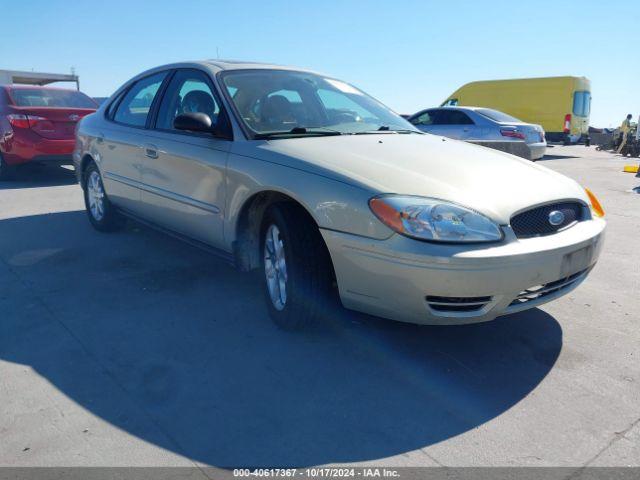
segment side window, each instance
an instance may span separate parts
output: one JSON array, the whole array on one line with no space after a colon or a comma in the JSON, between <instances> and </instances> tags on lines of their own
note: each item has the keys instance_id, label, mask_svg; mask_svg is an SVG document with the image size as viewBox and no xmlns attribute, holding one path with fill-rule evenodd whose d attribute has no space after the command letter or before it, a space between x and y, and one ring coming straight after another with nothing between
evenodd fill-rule
<instances>
[{"instance_id":1,"label":"side window","mask_svg":"<svg viewBox=\"0 0 640 480\"><path fill-rule=\"evenodd\" d=\"M458 125L473 125L474 123L469 116L465 113L461 111L452 111L451 113L451 117L453 124Z\"/></svg>"},{"instance_id":2,"label":"side window","mask_svg":"<svg viewBox=\"0 0 640 480\"><path fill-rule=\"evenodd\" d=\"M444 125L470 125L475 123L464 112L456 110L440 110L438 115L439 119L438 123Z\"/></svg>"},{"instance_id":3,"label":"side window","mask_svg":"<svg viewBox=\"0 0 640 480\"><path fill-rule=\"evenodd\" d=\"M162 72L150 76L140 80L133 85L126 94L118 106L113 117L114 121L128 125L139 127L144 127L153 101L168 72Z\"/></svg>"},{"instance_id":4,"label":"side window","mask_svg":"<svg viewBox=\"0 0 640 480\"><path fill-rule=\"evenodd\" d=\"M432 120L432 125L445 125L449 124L449 112L445 110L433 110L429 112L431 116Z\"/></svg>"},{"instance_id":5,"label":"side window","mask_svg":"<svg viewBox=\"0 0 640 480\"><path fill-rule=\"evenodd\" d=\"M458 104L458 99L456 98L452 98L454 99L449 99L443 104L440 106L457 106Z\"/></svg>"},{"instance_id":6,"label":"side window","mask_svg":"<svg viewBox=\"0 0 640 480\"><path fill-rule=\"evenodd\" d=\"M198 70L178 70L172 79L161 102L155 128L165 130L174 130L174 120L180 113L203 113L211 117L212 127L217 124L220 111L219 105L208 83L206 74Z\"/></svg>"},{"instance_id":7,"label":"side window","mask_svg":"<svg viewBox=\"0 0 640 480\"><path fill-rule=\"evenodd\" d=\"M427 111L412 120L411 123L415 125L433 125L435 121L435 119L432 110L431 112Z\"/></svg>"}]
</instances>

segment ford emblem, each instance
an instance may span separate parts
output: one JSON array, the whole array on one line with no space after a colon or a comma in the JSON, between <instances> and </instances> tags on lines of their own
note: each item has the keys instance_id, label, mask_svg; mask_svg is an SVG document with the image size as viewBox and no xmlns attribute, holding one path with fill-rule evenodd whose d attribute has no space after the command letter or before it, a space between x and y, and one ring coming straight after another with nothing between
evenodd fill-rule
<instances>
[{"instance_id":1,"label":"ford emblem","mask_svg":"<svg viewBox=\"0 0 640 480\"><path fill-rule=\"evenodd\" d=\"M554 226L558 226L562 224L565 220L565 216L563 212L556 210L549 212L548 220L550 224Z\"/></svg>"}]
</instances>

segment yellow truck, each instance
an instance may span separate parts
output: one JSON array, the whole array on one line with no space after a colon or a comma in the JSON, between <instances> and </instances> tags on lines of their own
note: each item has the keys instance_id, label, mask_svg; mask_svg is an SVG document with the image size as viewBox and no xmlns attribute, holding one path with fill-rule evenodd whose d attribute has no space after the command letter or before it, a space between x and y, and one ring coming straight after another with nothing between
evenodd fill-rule
<instances>
[{"instance_id":1,"label":"yellow truck","mask_svg":"<svg viewBox=\"0 0 640 480\"><path fill-rule=\"evenodd\" d=\"M575 143L588 133L591 98L590 81L585 77L565 76L561 77L551 77L516 79L481 81L465 84L448 97L442 106L466 106L487 107L502 111L525 122L541 125L545 131L547 140L552 142L561 141L569 143Z\"/></svg>"}]
</instances>

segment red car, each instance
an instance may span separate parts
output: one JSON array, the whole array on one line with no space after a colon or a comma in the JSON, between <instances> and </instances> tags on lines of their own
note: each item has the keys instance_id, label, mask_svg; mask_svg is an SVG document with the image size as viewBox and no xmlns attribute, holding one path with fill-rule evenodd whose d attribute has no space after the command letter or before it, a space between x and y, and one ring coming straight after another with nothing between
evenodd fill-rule
<instances>
[{"instance_id":1,"label":"red car","mask_svg":"<svg viewBox=\"0 0 640 480\"><path fill-rule=\"evenodd\" d=\"M72 156L75 140L75 126L81 118L95 111L98 106L90 97L78 91L46 87L10 85L0 87L0 179L6 178L15 167L34 161L62 164L72 164Z\"/></svg>"}]
</instances>

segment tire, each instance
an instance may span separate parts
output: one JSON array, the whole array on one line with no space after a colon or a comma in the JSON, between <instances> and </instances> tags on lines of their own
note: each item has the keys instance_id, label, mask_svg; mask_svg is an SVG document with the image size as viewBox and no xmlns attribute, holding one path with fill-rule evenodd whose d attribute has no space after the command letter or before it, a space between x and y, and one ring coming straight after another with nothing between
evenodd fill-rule
<instances>
[{"instance_id":1,"label":"tire","mask_svg":"<svg viewBox=\"0 0 640 480\"><path fill-rule=\"evenodd\" d=\"M329 308L332 304L332 268L328 251L317 226L302 207L292 203L277 203L268 208L262 222L260 247L262 280L264 287L265 300L271 317L275 324L285 330L300 330L318 325L328 317ZM284 261L284 265L280 262L281 257Z\"/></svg>"},{"instance_id":2,"label":"tire","mask_svg":"<svg viewBox=\"0 0 640 480\"><path fill-rule=\"evenodd\" d=\"M86 169L83 175L84 195L85 208L90 221L94 228L103 232L110 232L120 229L124 223L123 218L117 211L113 205L109 200L104 189L100 172L96 164L92 162Z\"/></svg>"},{"instance_id":3,"label":"tire","mask_svg":"<svg viewBox=\"0 0 640 480\"><path fill-rule=\"evenodd\" d=\"M12 179L14 171L14 167L10 166L11 165L6 164L1 154L0 155L0 181L4 181Z\"/></svg>"}]
</instances>

